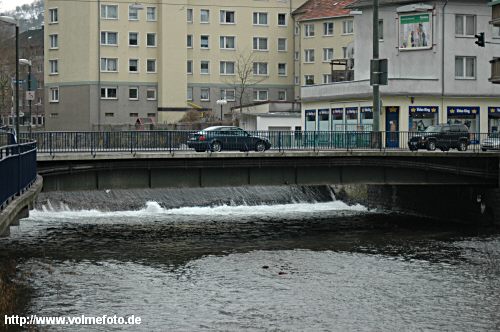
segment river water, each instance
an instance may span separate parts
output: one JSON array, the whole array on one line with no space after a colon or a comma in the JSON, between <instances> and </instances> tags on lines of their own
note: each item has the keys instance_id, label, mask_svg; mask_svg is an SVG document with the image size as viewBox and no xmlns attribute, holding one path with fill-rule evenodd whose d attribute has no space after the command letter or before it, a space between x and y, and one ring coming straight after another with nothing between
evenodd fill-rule
<instances>
[{"instance_id":1,"label":"river water","mask_svg":"<svg viewBox=\"0 0 500 332\"><path fill-rule=\"evenodd\" d=\"M18 260L19 276L31 288L26 313L41 316L113 315L142 317L142 324L133 326L50 326L49 331L111 331L115 330L150 331L397 331L405 330L466 331L500 331L500 235L493 230L462 226L367 209L361 205L350 206L324 194L300 189L270 203L258 202L256 192L243 194L234 191L216 204L198 206L164 201L170 195L156 193L157 202L142 200L152 192L114 193L112 201L101 200L111 191L78 195L56 193L49 197L18 227L12 227L10 238L0 239L0 255ZM95 197L102 203L89 202L88 197ZM120 205L128 207L133 200L133 208L119 210ZM100 209L86 209L90 205Z\"/></svg>"}]
</instances>

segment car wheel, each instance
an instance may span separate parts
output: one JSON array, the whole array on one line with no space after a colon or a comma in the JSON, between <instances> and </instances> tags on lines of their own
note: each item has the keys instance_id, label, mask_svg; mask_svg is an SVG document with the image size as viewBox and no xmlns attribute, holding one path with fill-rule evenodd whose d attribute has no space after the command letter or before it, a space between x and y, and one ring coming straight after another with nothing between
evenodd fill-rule
<instances>
[{"instance_id":1,"label":"car wheel","mask_svg":"<svg viewBox=\"0 0 500 332\"><path fill-rule=\"evenodd\" d=\"M435 151L436 149L436 143L433 141L429 141L427 148L430 151Z\"/></svg>"},{"instance_id":2,"label":"car wheel","mask_svg":"<svg viewBox=\"0 0 500 332\"><path fill-rule=\"evenodd\" d=\"M459 143L459 145L458 150L461 151L467 151L468 146L467 146L466 142L463 142L463 141Z\"/></svg>"},{"instance_id":3,"label":"car wheel","mask_svg":"<svg viewBox=\"0 0 500 332\"><path fill-rule=\"evenodd\" d=\"M266 149L265 143L261 141L260 141L258 142L257 142L255 147L255 151L260 152L264 152Z\"/></svg>"},{"instance_id":4,"label":"car wheel","mask_svg":"<svg viewBox=\"0 0 500 332\"><path fill-rule=\"evenodd\" d=\"M222 144L218 141L214 141L213 143L212 141L211 147L211 151L214 152L218 152L222 151Z\"/></svg>"}]
</instances>

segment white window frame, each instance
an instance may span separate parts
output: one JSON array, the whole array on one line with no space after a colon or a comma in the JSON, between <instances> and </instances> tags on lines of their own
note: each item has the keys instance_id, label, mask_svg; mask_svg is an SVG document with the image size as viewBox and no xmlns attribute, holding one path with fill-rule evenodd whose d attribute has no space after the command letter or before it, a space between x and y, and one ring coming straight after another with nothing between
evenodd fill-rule
<instances>
[{"instance_id":1,"label":"white window frame","mask_svg":"<svg viewBox=\"0 0 500 332\"><path fill-rule=\"evenodd\" d=\"M315 27L314 23L307 23L305 24L304 25L304 38L311 38L315 36Z\"/></svg>"},{"instance_id":2,"label":"white window frame","mask_svg":"<svg viewBox=\"0 0 500 332\"><path fill-rule=\"evenodd\" d=\"M157 100L157 89L155 88L147 88L146 93L146 99L150 101ZM149 96L150 91L151 92L153 92L154 96L152 97Z\"/></svg>"},{"instance_id":3,"label":"white window frame","mask_svg":"<svg viewBox=\"0 0 500 332\"><path fill-rule=\"evenodd\" d=\"M200 101L210 101L210 88L200 88ZM206 91L207 93L207 97L203 97L203 92Z\"/></svg>"},{"instance_id":4,"label":"white window frame","mask_svg":"<svg viewBox=\"0 0 500 332\"><path fill-rule=\"evenodd\" d=\"M200 23L205 24L209 24L210 22L210 10L208 9L203 8L201 9L200 10ZM205 12L207 13L206 18L206 20L203 20L203 16L202 13L203 13Z\"/></svg>"},{"instance_id":5,"label":"white window frame","mask_svg":"<svg viewBox=\"0 0 500 332\"><path fill-rule=\"evenodd\" d=\"M323 23L323 36L330 37L330 36L334 36L334 25L335 25L333 21L327 21ZM331 26L331 33L330 30L330 24Z\"/></svg>"},{"instance_id":6,"label":"white window frame","mask_svg":"<svg viewBox=\"0 0 500 332\"><path fill-rule=\"evenodd\" d=\"M186 47L189 48L193 48L193 34L188 34L186 38Z\"/></svg>"},{"instance_id":7,"label":"white window frame","mask_svg":"<svg viewBox=\"0 0 500 332\"><path fill-rule=\"evenodd\" d=\"M118 58L113 58L101 57L100 62L100 66L101 72L118 72ZM115 62L116 70L108 70L110 62L111 64L114 59ZM104 67L105 69L103 71L103 59L104 61Z\"/></svg>"},{"instance_id":8,"label":"white window frame","mask_svg":"<svg viewBox=\"0 0 500 332\"><path fill-rule=\"evenodd\" d=\"M106 87L107 86L102 86L104 87L101 87L100 95L100 99L107 100L117 100L118 98L118 87L114 86L115 87L110 86ZM111 90L114 89L115 91L115 97L109 97L109 91ZM104 88L105 94L103 98L102 94L102 91Z\"/></svg>"},{"instance_id":9,"label":"white window frame","mask_svg":"<svg viewBox=\"0 0 500 332\"><path fill-rule=\"evenodd\" d=\"M139 19L139 9L135 7L137 6L133 4L130 4L128 7L128 20L131 21L138 21ZM135 18L132 16L130 15L134 14L136 15Z\"/></svg>"},{"instance_id":10,"label":"white window frame","mask_svg":"<svg viewBox=\"0 0 500 332\"><path fill-rule=\"evenodd\" d=\"M229 50L235 50L236 48L236 37L234 36L220 36L219 41L219 45L220 49ZM225 47L227 45L227 41L230 37L233 41L233 46L235 47L229 48L230 47ZM222 47L223 45L224 47Z\"/></svg>"},{"instance_id":11,"label":"white window frame","mask_svg":"<svg viewBox=\"0 0 500 332\"><path fill-rule=\"evenodd\" d=\"M147 7L146 8L146 20L149 22L153 22L157 21L157 12L156 8L158 7L149 6ZM152 8L153 18L150 18L150 11Z\"/></svg>"},{"instance_id":12,"label":"white window frame","mask_svg":"<svg viewBox=\"0 0 500 332\"><path fill-rule=\"evenodd\" d=\"M193 73L193 60L187 60L186 65L186 71L188 75L192 75Z\"/></svg>"},{"instance_id":13,"label":"white window frame","mask_svg":"<svg viewBox=\"0 0 500 332\"><path fill-rule=\"evenodd\" d=\"M323 62L328 63L332 60L333 60L334 56L334 48L330 48L332 47L328 48L323 48ZM331 56L332 57L329 57L327 56L331 54ZM331 50L331 53L330 52Z\"/></svg>"},{"instance_id":14,"label":"white window frame","mask_svg":"<svg viewBox=\"0 0 500 332\"><path fill-rule=\"evenodd\" d=\"M50 70L49 75L57 75L59 74L58 65L58 59L52 59L50 60L49 61L49 68Z\"/></svg>"},{"instance_id":15,"label":"white window frame","mask_svg":"<svg viewBox=\"0 0 500 332\"><path fill-rule=\"evenodd\" d=\"M235 75L236 65L237 64L233 61L220 61L220 72L219 70L220 75L225 75L223 76L231 75ZM232 68L233 70L232 72L228 72L228 64L232 64Z\"/></svg>"},{"instance_id":16,"label":"white window frame","mask_svg":"<svg viewBox=\"0 0 500 332\"><path fill-rule=\"evenodd\" d=\"M332 83L332 75L330 74L323 74L323 84L328 84Z\"/></svg>"},{"instance_id":17,"label":"white window frame","mask_svg":"<svg viewBox=\"0 0 500 332\"><path fill-rule=\"evenodd\" d=\"M133 47L138 47L140 42L140 37L138 36L140 36L139 32L138 32L133 31L128 33L128 46ZM136 43L137 43L136 45L130 44L131 38L131 34L135 34L136 36Z\"/></svg>"},{"instance_id":18,"label":"white window frame","mask_svg":"<svg viewBox=\"0 0 500 332\"><path fill-rule=\"evenodd\" d=\"M49 90L49 103L59 103L59 87L51 87Z\"/></svg>"},{"instance_id":19,"label":"white window frame","mask_svg":"<svg viewBox=\"0 0 500 332\"><path fill-rule=\"evenodd\" d=\"M254 51L261 51L266 52L264 51L269 51L269 47L268 38L266 37L253 37L253 39L252 46ZM265 41L265 47L267 48L261 48L261 41Z\"/></svg>"},{"instance_id":20,"label":"white window frame","mask_svg":"<svg viewBox=\"0 0 500 332\"><path fill-rule=\"evenodd\" d=\"M193 99L193 87L187 87L187 101L192 101Z\"/></svg>"},{"instance_id":21,"label":"white window frame","mask_svg":"<svg viewBox=\"0 0 500 332\"><path fill-rule=\"evenodd\" d=\"M200 35L200 49L210 49L210 35L209 35L203 34L205 35ZM203 40L206 39L206 46L203 45Z\"/></svg>"},{"instance_id":22,"label":"white window frame","mask_svg":"<svg viewBox=\"0 0 500 332\"><path fill-rule=\"evenodd\" d=\"M118 46L118 40L119 36L118 32L112 31L101 31L101 36L100 45L103 46ZM115 37L116 43L109 43L109 35L111 34L115 34L116 38ZM103 33L104 35L104 41L103 38Z\"/></svg>"},{"instance_id":23,"label":"white window frame","mask_svg":"<svg viewBox=\"0 0 500 332\"><path fill-rule=\"evenodd\" d=\"M49 8L49 24L57 24L59 22L58 17L58 8L56 7L52 7L54 8Z\"/></svg>"},{"instance_id":24,"label":"white window frame","mask_svg":"<svg viewBox=\"0 0 500 332\"><path fill-rule=\"evenodd\" d=\"M60 48L58 46L58 35L57 33L55 34L50 34L49 37L49 49L53 49L52 50Z\"/></svg>"},{"instance_id":25,"label":"white window frame","mask_svg":"<svg viewBox=\"0 0 500 332\"><path fill-rule=\"evenodd\" d=\"M200 75L210 75L210 61L206 60L201 60L200 63ZM207 66L207 72L204 73L202 68L203 64L206 64Z\"/></svg>"},{"instance_id":26,"label":"white window frame","mask_svg":"<svg viewBox=\"0 0 500 332\"><path fill-rule=\"evenodd\" d=\"M278 63L278 76L282 77L286 77L287 75L287 70L288 68L287 63ZM280 66L283 65L284 65L284 73L280 73Z\"/></svg>"},{"instance_id":27,"label":"white window frame","mask_svg":"<svg viewBox=\"0 0 500 332\"><path fill-rule=\"evenodd\" d=\"M191 8L187 8L186 11L186 17L187 23L193 23L193 9Z\"/></svg>"},{"instance_id":28,"label":"white window frame","mask_svg":"<svg viewBox=\"0 0 500 332\"><path fill-rule=\"evenodd\" d=\"M117 4L101 4L100 13L101 11L100 15L101 19L110 20L118 20L119 18L119 9ZM112 8L110 7L115 7L116 9L116 17L113 17L109 16L108 9L108 8Z\"/></svg>"},{"instance_id":29,"label":"white window frame","mask_svg":"<svg viewBox=\"0 0 500 332\"><path fill-rule=\"evenodd\" d=\"M458 80L476 80L477 76L477 57L473 56L455 56L455 79ZM474 75L472 76L467 76L467 59L473 59L474 69ZM462 66L463 76L458 76L456 75L457 67L456 69L457 63L457 59L462 59Z\"/></svg>"},{"instance_id":30,"label":"white window frame","mask_svg":"<svg viewBox=\"0 0 500 332\"><path fill-rule=\"evenodd\" d=\"M268 62L254 62L253 65L253 75L258 76L269 76L269 73ZM265 68L265 72L261 72L261 68ZM261 65L266 65L263 67L261 67Z\"/></svg>"},{"instance_id":31,"label":"white window frame","mask_svg":"<svg viewBox=\"0 0 500 332\"><path fill-rule=\"evenodd\" d=\"M157 61L158 60L154 59L151 58L146 60L146 72L149 73L157 73ZM149 63L154 63L154 71L150 71L149 68Z\"/></svg>"},{"instance_id":32,"label":"white window frame","mask_svg":"<svg viewBox=\"0 0 500 332\"><path fill-rule=\"evenodd\" d=\"M133 100L135 101L139 100L139 88L137 87L129 87L128 92L128 98L129 100ZM130 92L133 90L137 91L136 92L136 96L137 97L133 98L130 96Z\"/></svg>"},{"instance_id":33,"label":"white window frame","mask_svg":"<svg viewBox=\"0 0 500 332\"><path fill-rule=\"evenodd\" d=\"M288 46L288 42L287 38L278 38L277 41L277 51L280 52L287 52ZM283 41L284 39L284 49L280 49L280 41Z\"/></svg>"},{"instance_id":34,"label":"white window frame","mask_svg":"<svg viewBox=\"0 0 500 332\"><path fill-rule=\"evenodd\" d=\"M138 58L130 58L129 60L128 69L129 73L139 73L140 63L140 62ZM130 68L131 65L131 61L136 61L136 69L137 67L136 71L131 71Z\"/></svg>"},{"instance_id":35,"label":"white window frame","mask_svg":"<svg viewBox=\"0 0 500 332\"><path fill-rule=\"evenodd\" d=\"M305 49L304 52L304 63L314 63L315 61L315 49Z\"/></svg>"},{"instance_id":36,"label":"white window frame","mask_svg":"<svg viewBox=\"0 0 500 332\"><path fill-rule=\"evenodd\" d=\"M343 20L342 23L343 28L342 29L342 34L345 35L350 35L354 33L354 21L351 19L347 19L349 20Z\"/></svg>"},{"instance_id":37,"label":"white window frame","mask_svg":"<svg viewBox=\"0 0 500 332\"><path fill-rule=\"evenodd\" d=\"M278 90L277 95L278 93L278 101L286 101L287 99L287 91L285 90ZM283 93L284 94L284 98L280 98L280 93Z\"/></svg>"},{"instance_id":38,"label":"white window frame","mask_svg":"<svg viewBox=\"0 0 500 332\"><path fill-rule=\"evenodd\" d=\"M268 26L269 24L269 17L268 12L253 12L253 20L252 18L253 25L258 26ZM261 19L261 17L265 17L265 23L260 23Z\"/></svg>"},{"instance_id":39,"label":"white window frame","mask_svg":"<svg viewBox=\"0 0 500 332\"><path fill-rule=\"evenodd\" d=\"M157 46L157 34L154 32L147 32L146 35L146 46L150 48L158 47ZM149 40L148 36L149 36L152 35L154 36L154 45L149 45Z\"/></svg>"},{"instance_id":40,"label":"white window frame","mask_svg":"<svg viewBox=\"0 0 500 332\"><path fill-rule=\"evenodd\" d=\"M268 101L269 99L269 91L265 89L254 89L253 92L253 100L256 101ZM261 93L263 93L265 94L265 98L261 98Z\"/></svg>"},{"instance_id":41,"label":"white window frame","mask_svg":"<svg viewBox=\"0 0 500 332\"><path fill-rule=\"evenodd\" d=\"M311 86L309 85L314 85L315 83L315 79L314 75L304 75L304 85ZM312 82L314 83L311 84L307 84L308 80L308 78L312 78Z\"/></svg>"},{"instance_id":42,"label":"white window frame","mask_svg":"<svg viewBox=\"0 0 500 332\"><path fill-rule=\"evenodd\" d=\"M277 16L277 26L282 27L286 27L288 24L288 15L285 13L278 13ZM280 15L284 15L285 19L285 23L283 24L278 24L280 23L279 20Z\"/></svg>"},{"instance_id":43,"label":"white window frame","mask_svg":"<svg viewBox=\"0 0 500 332\"><path fill-rule=\"evenodd\" d=\"M469 14L455 14L455 36L458 37L474 37L476 33L477 29L477 15ZM473 26L474 30L472 34L467 34L467 17L473 17L474 21ZM461 33L457 32L457 28L456 24L459 19L463 20L462 21L462 26L463 30Z\"/></svg>"},{"instance_id":44,"label":"white window frame","mask_svg":"<svg viewBox=\"0 0 500 332\"><path fill-rule=\"evenodd\" d=\"M236 90L234 89L221 89L220 91L220 95L221 99L228 101L235 101L236 99ZM232 92L232 98L230 95L228 98L228 92Z\"/></svg>"},{"instance_id":45,"label":"white window frame","mask_svg":"<svg viewBox=\"0 0 500 332\"><path fill-rule=\"evenodd\" d=\"M236 12L233 10L220 10L220 24L236 24ZM234 19L231 21L227 21L227 14L229 13L233 13L232 18Z\"/></svg>"}]
</instances>

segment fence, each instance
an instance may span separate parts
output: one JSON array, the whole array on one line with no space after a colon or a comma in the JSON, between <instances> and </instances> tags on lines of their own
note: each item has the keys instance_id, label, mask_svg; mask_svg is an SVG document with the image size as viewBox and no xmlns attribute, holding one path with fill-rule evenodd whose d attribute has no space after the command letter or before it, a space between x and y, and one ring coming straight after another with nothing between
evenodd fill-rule
<instances>
[{"instance_id":1,"label":"fence","mask_svg":"<svg viewBox=\"0 0 500 332\"><path fill-rule=\"evenodd\" d=\"M197 145L197 150L202 151L213 150L212 143L216 135L222 146L222 150L256 150L256 141L265 140L270 141L270 150L292 150L410 150L409 142L413 140L418 143L411 148L427 149L432 150L464 149L477 152L483 149L491 150L500 148L500 138L494 134L465 133L444 135L439 133L401 132L344 131L252 131L246 132L241 130L234 133L218 133L203 132L206 137L204 141ZM110 132L33 132L30 137L37 142L38 152L53 154L57 153L78 152L88 152L93 154L99 152L108 152L175 151L188 151L194 149L187 144L191 138L198 136L196 131L132 131ZM20 135L20 141L28 138L25 132ZM465 146L460 146L459 141L465 141ZM429 141L434 141L433 145L428 145Z\"/></svg>"},{"instance_id":2,"label":"fence","mask_svg":"<svg viewBox=\"0 0 500 332\"><path fill-rule=\"evenodd\" d=\"M31 184L36 180L37 173L36 162L36 142L30 142L28 143L0 146L0 207L2 207L13 197L20 194Z\"/></svg>"}]
</instances>

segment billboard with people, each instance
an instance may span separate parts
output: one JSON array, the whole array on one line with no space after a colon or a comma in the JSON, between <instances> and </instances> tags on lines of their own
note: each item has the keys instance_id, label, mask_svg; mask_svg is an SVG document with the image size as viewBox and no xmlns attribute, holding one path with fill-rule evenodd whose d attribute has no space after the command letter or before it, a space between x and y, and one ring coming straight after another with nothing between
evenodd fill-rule
<instances>
[{"instance_id":1,"label":"billboard with people","mask_svg":"<svg viewBox=\"0 0 500 332\"><path fill-rule=\"evenodd\" d=\"M399 50L406 50L427 49L432 47L432 18L431 13L421 13L423 14L400 15L399 18Z\"/></svg>"}]
</instances>

